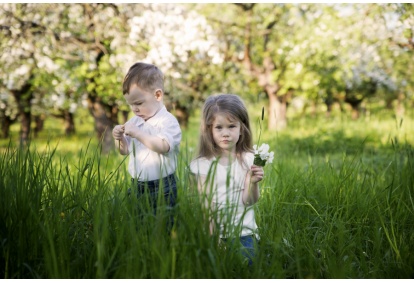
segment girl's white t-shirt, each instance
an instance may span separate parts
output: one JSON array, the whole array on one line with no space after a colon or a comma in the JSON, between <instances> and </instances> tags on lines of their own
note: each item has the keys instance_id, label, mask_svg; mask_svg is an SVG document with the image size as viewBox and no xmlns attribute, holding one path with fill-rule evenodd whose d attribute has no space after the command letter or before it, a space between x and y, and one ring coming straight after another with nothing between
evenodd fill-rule
<instances>
[{"instance_id":1,"label":"girl's white t-shirt","mask_svg":"<svg viewBox=\"0 0 414 283\"><path fill-rule=\"evenodd\" d=\"M255 220L253 204L248 206L243 203L242 196L246 175L253 164L254 158L254 153L245 153L243 156L243 165L238 160L234 160L230 165L226 166L221 165L216 158L207 159L203 157L193 160L190 165L190 169L193 174L206 177L205 190L205 197L211 199L212 206L217 213L217 218L220 225L220 229L221 237L227 238L240 230L240 236L243 236L255 234L257 227Z\"/></svg>"}]
</instances>

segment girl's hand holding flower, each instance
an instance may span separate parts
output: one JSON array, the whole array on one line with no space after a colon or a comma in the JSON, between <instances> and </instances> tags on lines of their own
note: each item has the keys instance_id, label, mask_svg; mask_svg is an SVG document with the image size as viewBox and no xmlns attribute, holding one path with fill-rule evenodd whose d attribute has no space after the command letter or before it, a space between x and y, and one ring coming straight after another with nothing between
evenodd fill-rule
<instances>
[{"instance_id":1,"label":"girl's hand holding flower","mask_svg":"<svg viewBox=\"0 0 414 283\"><path fill-rule=\"evenodd\" d=\"M257 183L261 181L264 177L264 171L262 166L252 165L251 167L251 171L250 182L253 183Z\"/></svg>"}]
</instances>

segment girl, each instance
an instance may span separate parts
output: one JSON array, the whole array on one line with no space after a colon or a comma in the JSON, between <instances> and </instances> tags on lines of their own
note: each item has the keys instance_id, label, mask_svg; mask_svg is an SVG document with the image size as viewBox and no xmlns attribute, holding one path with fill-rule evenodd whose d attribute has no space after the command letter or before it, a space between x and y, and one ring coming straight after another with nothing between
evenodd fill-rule
<instances>
[{"instance_id":1,"label":"girl","mask_svg":"<svg viewBox=\"0 0 414 283\"><path fill-rule=\"evenodd\" d=\"M210 233L214 233L218 227L220 238L226 242L230 239L231 243L236 244L239 240L243 248L242 253L248 260L250 265L254 256L254 247L256 240L255 233L257 229L254 214L253 204L257 202L259 197L259 182L263 179L264 173L263 167L253 165L254 156L252 146L252 140L248 112L243 102L237 95L229 94L222 94L210 97L206 100L203 108L201 125L198 157L191 162L190 167L191 172L196 176L198 188L204 199L205 205L213 219L210 222Z\"/></svg>"}]
</instances>

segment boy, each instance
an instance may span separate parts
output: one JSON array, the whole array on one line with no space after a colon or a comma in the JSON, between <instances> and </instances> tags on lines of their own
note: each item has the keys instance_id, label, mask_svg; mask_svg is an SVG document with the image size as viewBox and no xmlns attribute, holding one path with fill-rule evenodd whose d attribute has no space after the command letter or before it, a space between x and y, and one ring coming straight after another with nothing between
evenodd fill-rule
<instances>
[{"instance_id":1,"label":"boy","mask_svg":"<svg viewBox=\"0 0 414 283\"><path fill-rule=\"evenodd\" d=\"M123 86L123 93L135 116L123 125L116 125L112 133L117 147L122 155L130 154L128 170L132 178L133 186L132 192L136 191L138 199L144 195L144 191L148 191L152 205L155 212L158 189L162 187L167 206L174 207L177 194L175 175L178 151L181 139L181 130L177 120L166 108L163 103L164 87L163 73L154 65L139 62L131 66L124 79Z\"/></svg>"}]
</instances>

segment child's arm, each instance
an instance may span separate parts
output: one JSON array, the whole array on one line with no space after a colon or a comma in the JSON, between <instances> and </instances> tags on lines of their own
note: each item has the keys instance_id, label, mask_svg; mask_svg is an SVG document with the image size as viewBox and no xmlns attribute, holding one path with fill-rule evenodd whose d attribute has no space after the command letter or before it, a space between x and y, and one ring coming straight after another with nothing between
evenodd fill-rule
<instances>
[{"instance_id":1,"label":"child's arm","mask_svg":"<svg viewBox=\"0 0 414 283\"><path fill-rule=\"evenodd\" d=\"M125 126L125 134L137 139L139 141L149 149L160 154L162 154L167 153L170 149L170 147L167 141L157 136L152 135L145 132L141 130L137 127L131 123L126 123Z\"/></svg>"},{"instance_id":2,"label":"child's arm","mask_svg":"<svg viewBox=\"0 0 414 283\"><path fill-rule=\"evenodd\" d=\"M129 153L128 148L128 143L124 135L124 125L118 125L116 126L115 126L112 132L113 136L115 140L115 145L118 150L119 148L120 154L125 155L126 155Z\"/></svg>"},{"instance_id":3,"label":"child's arm","mask_svg":"<svg viewBox=\"0 0 414 283\"><path fill-rule=\"evenodd\" d=\"M262 180L264 176L264 172L263 167L255 165L252 165L250 171L246 174L245 185L245 186L242 197L243 202L246 206L251 205L257 202L260 196L259 188L259 184L258 183Z\"/></svg>"}]
</instances>

